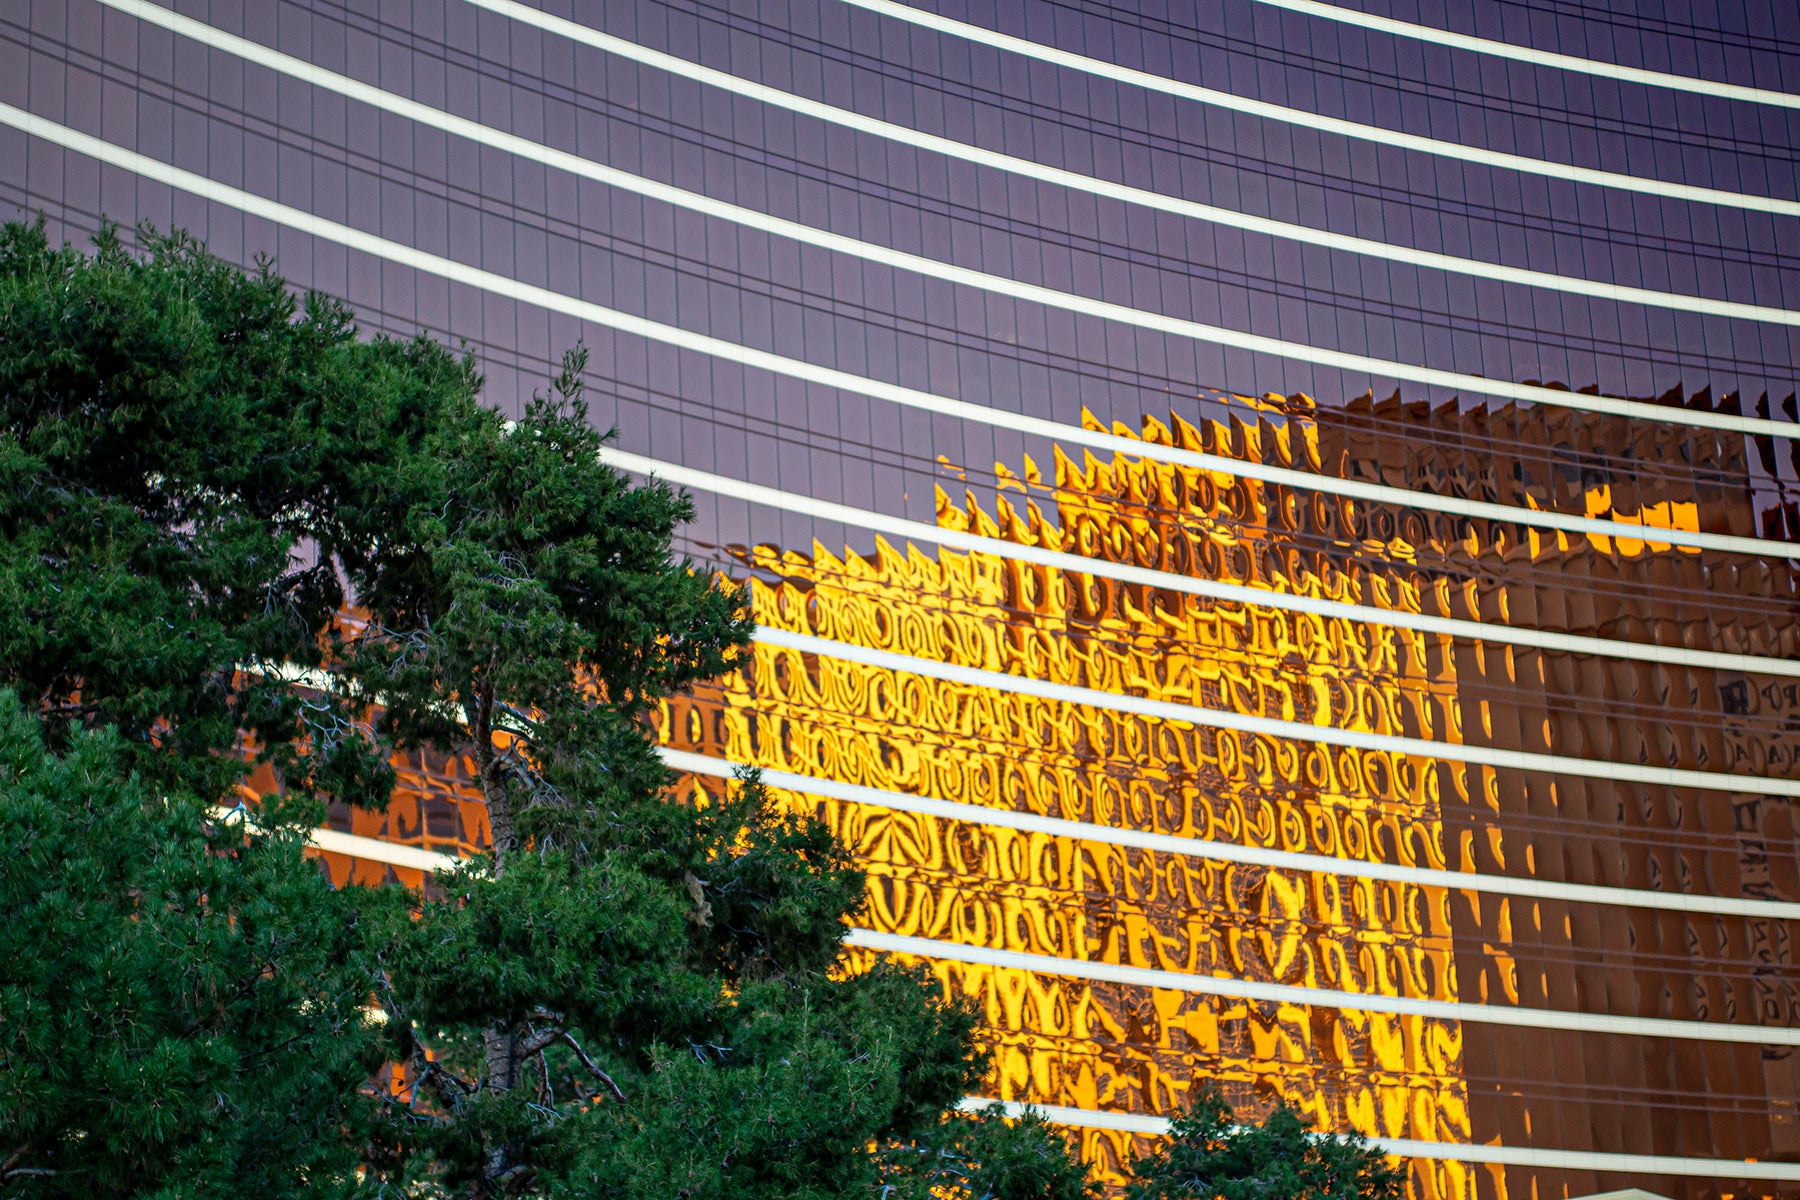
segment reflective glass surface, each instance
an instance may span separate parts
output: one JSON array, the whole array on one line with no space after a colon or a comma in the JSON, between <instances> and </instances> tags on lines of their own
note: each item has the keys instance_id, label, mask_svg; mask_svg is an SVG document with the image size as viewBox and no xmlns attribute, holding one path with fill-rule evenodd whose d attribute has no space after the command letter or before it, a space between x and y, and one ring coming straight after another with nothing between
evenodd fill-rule
<instances>
[{"instance_id":1,"label":"reflective glass surface","mask_svg":"<svg viewBox=\"0 0 1800 1200\"><path fill-rule=\"evenodd\" d=\"M497 404L514 410L577 339L592 349L594 410L628 453L708 474L683 551L748 585L759 624L833 644L824 652L760 643L747 670L665 708L656 731L670 748L863 790L781 792L831 822L871 871L859 956L900 938L984 1013L996 1097L1059 1106L1109 1172L1138 1133L1098 1118L1168 1116L1202 1076L1252 1112L1286 1095L1330 1127L1406 1142L1417 1197L1566 1197L1636 1185L1669 1196L1800 1194L1795 908L1716 912L1711 900L1799 903L1800 657L1800 440L1701 416L1800 421L1800 107L1711 97L1452 48L1256 2L943 1L938 29L839 0L514 6L458 0L274 3L29 0L0 16L0 212L44 212L56 237L85 238L103 219L185 226L235 261L267 253L294 283L347 297L369 329L466 341ZM1604 62L1800 94L1800 16L1768 0L1663 5L1367 0L1358 12ZM454 852L482 846L485 818L461 762L412 759L388 814L336 814L342 831ZM972 545L877 533L858 512L988 539ZM412 878L377 858L326 857L337 879ZM1581 392L1657 405L1624 417L1583 410ZM1576 406L1521 401L1487 385L1551 385ZM1235 111L1181 86L1282 107L1288 115ZM1092 570L1020 559L1042 549L1102 562ZM1562 636L1671 649L1661 662ZM1559 533L1531 513L1605 521ZM1461 501L1509 506L1518 519L1456 511ZM1502 880L1462 887L1426 870Z\"/></svg>"}]
</instances>

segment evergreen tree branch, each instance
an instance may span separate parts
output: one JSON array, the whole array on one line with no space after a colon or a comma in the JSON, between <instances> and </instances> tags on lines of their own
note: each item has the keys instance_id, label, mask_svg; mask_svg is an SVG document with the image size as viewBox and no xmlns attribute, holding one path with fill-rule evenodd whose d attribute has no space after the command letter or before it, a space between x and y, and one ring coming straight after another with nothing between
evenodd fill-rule
<instances>
[{"instance_id":1,"label":"evergreen tree branch","mask_svg":"<svg viewBox=\"0 0 1800 1200\"><path fill-rule=\"evenodd\" d=\"M580 1061L596 1079L605 1084L618 1101L625 1102L626 1096L613 1077L598 1066L571 1034L563 1032L560 1039L572 1050Z\"/></svg>"}]
</instances>

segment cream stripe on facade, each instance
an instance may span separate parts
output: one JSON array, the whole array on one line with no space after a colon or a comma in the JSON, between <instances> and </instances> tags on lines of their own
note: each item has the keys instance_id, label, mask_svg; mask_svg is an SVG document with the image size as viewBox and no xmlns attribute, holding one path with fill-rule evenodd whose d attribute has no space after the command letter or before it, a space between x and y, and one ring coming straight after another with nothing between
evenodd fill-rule
<instances>
[{"instance_id":1,"label":"cream stripe on facade","mask_svg":"<svg viewBox=\"0 0 1800 1200\"><path fill-rule=\"evenodd\" d=\"M1459 871L1351 859L1110 826L891 791L764 767L761 778L771 787L868 806L1020 831L1116 845L1140 850L1285 870L1327 873L1345 877L1583 905L1629 907L1682 913L1776 920L1800 920L1800 902L1661 891ZM381 861L428 871L454 864L456 858L417 848L320 829L312 841L321 848L369 858L370 846L385 847ZM655 749L666 765L677 771L724 779L746 764L659 745ZM313 669L281 671L280 677L291 683L328 691L333 687L330 678ZM463 724L461 710L449 714Z\"/></svg>"},{"instance_id":2,"label":"cream stripe on facade","mask_svg":"<svg viewBox=\"0 0 1800 1200\"><path fill-rule=\"evenodd\" d=\"M851 945L884 952L1076 979L1247 1000L1252 1002L1320 1006L1355 1011L1531 1029L1688 1039L1699 1041L1772 1046L1800 1046L1800 1028L1604 1014L1364 993L1099 962L911 936L853 927L845 940Z\"/></svg>"},{"instance_id":3,"label":"cream stripe on facade","mask_svg":"<svg viewBox=\"0 0 1800 1200\"><path fill-rule=\"evenodd\" d=\"M200 176L0 103L0 121L75 151L244 212L395 263L605 327L744 366L1012 432L1348 498L1570 532L1639 540L1651 529L1656 541L1718 550L1788 557L1800 556L1800 543L1669 529L1498 504L1328 476L1168 446L980 405L804 362L634 316L394 242ZM1800 436L1800 425L1782 425L1782 436Z\"/></svg>"},{"instance_id":4,"label":"cream stripe on facade","mask_svg":"<svg viewBox=\"0 0 1800 1200\"><path fill-rule=\"evenodd\" d=\"M391 111L423 121L428 113L446 130L470 137L452 124L483 131L483 142L600 183L752 229L896 269L1051 308L1198 341L1348 371L1415 382L1452 391L1703 428L1782 437L1800 437L1800 423L1673 407L1504 381L1311 346L1097 300L876 245L720 201L605 166L346 80L345 84L386 98ZM158 165L139 172L157 178L167 171L201 181L222 194L236 190L3 104L5 122L76 149L76 140ZM91 149L81 151L105 158L105 152Z\"/></svg>"},{"instance_id":5,"label":"cream stripe on facade","mask_svg":"<svg viewBox=\"0 0 1800 1200\"><path fill-rule=\"evenodd\" d=\"M759 102L914 148L1096 196L1255 233L1434 270L1608 300L1775 324L1800 325L1800 313L1784 308L1709 298L1515 267L1332 232L1174 197L974 146L871 117L751 81L619 38L511 0L466 0L476 7L631 61ZM145 0L99 0L105 4L280 71L294 73L275 61L284 57L252 41L250 53L234 47L243 40Z\"/></svg>"},{"instance_id":6,"label":"cream stripe on facade","mask_svg":"<svg viewBox=\"0 0 1800 1200\"><path fill-rule=\"evenodd\" d=\"M428 872L451 868L463 860L458 856L401 844L390 843L383 840L344 833L326 828L318 828L310 836L310 843L318 849ZM379 846L379 855L372 853Z\"/></svg>"},{"instance_id":7,"label":"cream stripe on facade","mask_svg":"<svg viewBox=\"0 0 1800 1200\"><path fill-rule=\"evenodd\" d=\"M1672 530L1507 506L1342 479L1196 452L991 408L822 367L633 316L412 248L211 180L0 103L0 122L106 162L267 220L415 269L615 330L780 375L1020 433L1354 499L1403 504L1421 509L1640 541L1653 531L1656 541L1793 556L1792 543ZM1793 668L1766 665L1789 660L1731 656L1759 666L1744 668L1781 673ZM1485 634L1498 641L1504 634Z\"/></svg>"},{"instance_id":8,"label":"cream stripe on facade","mask_svg":"<svg viewBox=\"0 0 1800 1200\"><path fill-rule=\"evenodd\" d=\"M1792 1163L1557 1149L1372 1137L1368 1140L1395 1157L1532 1167L1547 1169L1682 1176L1739 1180L1777 1180L1800 1181L1800 1164ZM1163 1137L1169 1132L1169 1119L1156 1116L1004 1101L1006 1116L1017 1118L1028 1108L1038 1109L1050 1122L1067 1126L1116 1130ZM987 1097L970 1096L958 1107L973 1112L996 1102Z\"/></svg>"},{"instance_id":9,"label":"cream stripe on facade","mask_svg":"<svg viewBox=\"0 0 1800 1200\"><path fill-rule=\"evenodd\" d=\"M1641 85L1775 107L1800 108L1800 96L1778 90L1724 82L1589 59L1403 21L1315 0L1258 0L1269 6L1395 36L1533 65Z\"/></svg>"},{"instance_id":10,"label":"cream stripe on facade","mask_svg":"<svg viewBox=\"0 0 1800 1200\"><path fill-rule=\"evenodd\" d=\"M1800 1046L1800 1028L1647 1017L1624 1017L1605 1014L1380 995L1098 962L1001 949L851 927L845 943L882 952L1034 972L1052 976L1225 997L1263 1003L1291 1004L1532 1029L1669 1038L1751 1045ZM421 856L437 864L435 869L450 869L464 861L459 856L397 845L382 840L321 830L313 836L315 846L369 860L417 869ZM330 846L319 839L318 833L332 833Z\"/></svg>"},{"instance_id":11,"label":"cream stripe on facade","mask_svg":"<svg viewBox=\"0 0 1800 1200\"><path fill-rule=\"evenodd\" d=\"M1800 920L1800 902L1669 892L1373 862L1116 827L890 791L766 767L760 768L764 782L772 787L874 807L1051 836L1111 844L1134 849L1284 870L1327 873L1345 877L1593 906L1631 907L1691 914L1733 916L1751 919ZM456 857L404 845L321 829L312 840L319 848L370 858L371 847L385 847L381 861L429 872L455 863ZM658 745L655 751L672 770L724 779L746 764ZM330 691L331 682L312 669L285 674L290 682Z\"/></svg>"},{"instance_id":12,"label":"cream stripe on facade","mask_svg":"<svg viewBox=\"0 0 1800 1200\"><path fill-rule=\"evenodd\" d=\"M231 207L388 260L626 332L814 381L841 376L846 388L879 399L909 394L943 412L956 402L810 365L790 360L612 310L439 256L296 209L158 160L0 102L0 122L97 159ZM1346 354L1170 318L1006 280L796 226L797 239L832 250L848 244L845 252L930 276L1088 315L1243 349L1358 372L1364 370L1464 392L1676 425L1786 438L1800 437L1800 423L1681 408L1518 384ZM702 212L732 208L670 187L687 199L683 206ZM991 416L985 421L1026 432L1033 419L1005 413L1004 422ZM793 224L753 213L744 223L786 235L773 227ZM1146 443L1117 438L1131 453L1146 454ZM643 195L665 186L638 180ZM1057 429L1068 428L1048 421L1037 423Z\"/></svg>"},{"instance_id":13,"label":"cream stripe on facade","mask_svg":"<svg viewBox=\"0 0 1800 1200\"><path fill-rule=\"evenodd\" d=\"M764 767L761 776L768 786L867 806L1056 837L1104 843L1153 852L1290 871L1322 873L1352 878L1593 906L1631 907L1692 914L1738 916L1753 919L1800 920L1800 903L1658 891L1496 875L1373 862L1115 827L890 791ZM663 761L677 771L728 779L741 763L659 746Z\"/></svg>"},{"instance_id":14,"label":"cream stripe on facade","mask_svg":"<svg viewBox=\"0 0 1800 1200\"><path fill-rule=\"evenodd\" d=\"M1800 920L1800 903L1597 885L1373 862L1116 827L897 792L764 767L761 778L770 787L895 811L1161 853L1282 870L1326 873L1344 877L1592 906L1629 907L1683 913L1774 920ZM460 862L456 856L320 828L311 839L316 847L429 872ZM654 748L667 766L681 772L729 780L745 764L659 745ZM332 683L314 670L286 674L288 681L329 691Z\"/></svg>"},{"instance_id":15,"label":"cream stripe on facade","mask_svg":"<svg viewBox=\"0 0 1800 1200\"><path fill-rule=\"evenodd\" d=\"M1695 203L1704 203L1786 216L1800 216L1800 201L1796 201L1689 185L1507 153L1316 114L1113 64L942 16L892 0L842 0L846 4L964 40L1113 81L1252 116L1330 134L1511 171Z\"/></svg>"},{"instance_id":16,"label":"cream stripe on facade","mask_svg":"<svg viewBox=\"0 0 1800 1200\"><path fill-rule=\"evenodd\" d=\"M680 486L919 542L1120 581L1246 605L1472 640L1697 669L1750 672L1800 679L1800 660L1672 647L1374 607L1163 571L988 537L826 501L606 447L600 458L619 469L657 477Z\"/></svg>"},{"instance_id":17,"label":"cream stripe on facade","mask_svg":"<svg viewBox=\"0 0 1800 1200\"><path fill-rule=\"evenodd\" d=\"M1162 701L949 663L763 626L754 633L758 643L894 671L1058 703L1097 708L1153 719L1360 750L1450 761L1499 769L1543 772L1622 783L1722 791L1729 793L1800 797L1800 780L1666 767L1445 742L1402 735L1390 735L1245 714L1220 709Z\"/></svg>"}]
</instances>

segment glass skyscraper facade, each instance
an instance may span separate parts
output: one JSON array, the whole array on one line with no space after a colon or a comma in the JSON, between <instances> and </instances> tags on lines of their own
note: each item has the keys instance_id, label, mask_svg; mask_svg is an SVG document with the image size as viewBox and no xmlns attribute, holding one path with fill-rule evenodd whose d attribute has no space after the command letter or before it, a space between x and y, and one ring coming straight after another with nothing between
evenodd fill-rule
<instances>
[{"instance_id":1,"label":"glass skyscraper facade","mask_svg":"<svg viewBox=\"0 0 1800 1200\"><path fill-rule=\"evenodd\" d=\"M596 419L617 426L616 463L688 487L699 508L683 550L748 586L761 632L746 669L661 711L656 730L686 788L718 788L735 763L760 765L787 800L823 814L868 867L870 886L851 954L913 957L984 1012L993 1098L1044 1105L1107 1171L1210 1078L1247 1114L1286 1096L1328 1128L1368 1133L1410 1162L1415 1197L1563 1197L1634 1186L1674 1196L1800 1195L1800 576L1800 12L1781 0L1576 5L1565 0L1091 3L1086 0L651 0L540 7L511 0L22 0L0 10L0 211L47 216L54 236L83 239L104 219L189 228L216 252L347 298L369 329L466 341L498 405L515 408L577 340L590 347ZM323 845L336 878L417 880L433 854L476 851L487 833L463 763L415 758L388 814L337 814Z\"/></svg>"}]
</instances>

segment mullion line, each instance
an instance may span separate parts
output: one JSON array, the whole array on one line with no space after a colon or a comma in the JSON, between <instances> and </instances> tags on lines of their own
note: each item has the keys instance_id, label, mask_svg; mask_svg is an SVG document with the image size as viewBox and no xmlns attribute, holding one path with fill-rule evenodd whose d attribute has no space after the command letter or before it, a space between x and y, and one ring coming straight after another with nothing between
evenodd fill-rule
<instances>
[{"instance_id":1,"label":"mullion line","mask_svg":"<svg viewBox=\"0 0 1800 1200\"><path fill-rule=\"evenodd\" d=\"M480 72L512 86L537 86L545 89L545 81L525 76L508 67L491 67L482 59L472 59L465 69ZM394 36L391 40L406 45L422 58L435 58L441 61L447 61L451 58L469 58L460 53L451 50L444 50L439 54L433 54L428 50L418 49L418 38L409 33L404 36ZM1509 219L1518 219L1524 215L1512 210L1495 210L1491 219L1502 221ZM1604 238L1609 243L1615 243L1619 231L1612 228L1602 228L1595 236ZM1395 196L1394 200L1410 202L1416 199L1408 193ZM1569 221L1562 221L1555 226L1555 230L1566 230ZM1716 250L1712 250L1710 257L1723 260ZM1259 162L1254 166L1267 167L1275 166L1266 162ZM581 94L572 94L579 98L571 103L580 106ZM348 22L356 25L354 18L344 18ZM595 110L589 103L588 110ZM1671 246L1679 243L1670 243Z\"/></svg>"},{"instance_id":2,"label":"mullion line","mask_svg":"<svg viewBox=\"0 0 1800 1200\"><path fill-rule=\"evenodd\" d=\"M1544 690L1511 688L1478 675L1458 680L1454 698L1461 707L1473 708L1476 701L1510 696L1537 703L1549 717L1576 718L1591 716L1594 702L1605 703L1604 720L1637 728L1652 727L1698 735L1717 729L1721 715L1701 709L1670 709L1668 703L1559 690L1546 679ZM1086 629L1071 617L1047 617L1029 610L971 600L958 600L955 607L934 604L940 598L919 593L910 601L925 613L946 621L971 615L956 609L978 609L992 615L977 617L987 629L1029 631L1080 642L1082 646L1137 657L1162 655L1181 645L1179 634L1136 631L1124 634L1107 631L1098 623ZM1412 683L1429 695L1428 678L1414 670L1364 671L1351 666L1304 664L1290 667L1280 655L1238 651L1246 667L1265 667L1278 682L1295 683L1326 670L1332 679L1390 689ZM832 585L846 597L872 597L884 589L856 575L830 568L816 568L805 577L780 576L781 582L810 586ZM1733 728L1736 734L1774 738L1786 731L1784 716L1771 713L1764 722L1743 719ZM681 544L700 550L707 544L683 537ZM743 571L748 563L735 562L732 570ZM778 572L779 567L761 566L762 572ZM1216 610L1196 605L1202 614ZM1465 737L1465 744L1483 744Z\"/></svg>"},{"instance_id":3,"label":"mullion line","mask_svg":"<svg viewBox=\"0 0 1800 1200\"><path fill-rule=\"evenodd\" d=\"M1137 21L1120 21L1118 11L1106 6L1081 6L1046 0L1044 6L1099 15L1141 36L1148 33L1189 48L1197 55L1202 48L1239 56L1260 64L1327 76L1347 83L1389 89L1406 101L1464 105L1486 116L1526 120L1595 132L1637 137L1684 149L1718 150L1740 157L1759 160L1777 159L1767 144L1733 137L1728 145L1718 145L1715 135L1689 135L1687 130L1535 104L1509 107L1492 94L1458 86L1457 81L1426 81L1384 75L1368 68L1355 68L1308 53L1254 43L1226 35L1191 36L1172 23L1140 17ZM890 80L931 87L962 88L998 107L1037 106L1036 101L924 74L912 68L888 63L849 48L808 36L808 52L852 68L877 73ZM801 40L795 34L707 0L663 0L669 7L764 38L782 38L797 46ZM1651 86L1623 81L1608 81L1634 87ZM1391 36L1367 30L1374 37ZM1472 52L1443 48L1456 54ZM1793 165L1792 154L1784 162Z\"/></svg>"},{"instance_id":4,"label":"mullion line","mask_svg":"<svg viewBox=\"0 0 1800 1200\"><path fill-rule=\"evenodd\" d=\"M1629 1103L1633 1110L1662 1107L1687 1116L1719 1096L1722 1104L1735 1102L1741 1112L1760 1117L1768 1115L1767 1092L1694 1091L1663 1086L1646 1089L1590 1082L1586 1079L1531 1078L1460 1071L1450 1078L1422 1070L1391 1072L1359 1064L1347 1066L1330 1061L1305 1063L1306 1078L1327 1080L1348 1087L1402 1087L1412 1091L1441 1091L1459 1081L1491 1088L1498 1094L1557 1103ZM1249 1044L1209 1050L1134 1039L1019 1028L983 1026L976 1033L978 1039L1019 1052L1048 1052L1064 1059L1093 1059L1117 1067L1107 1048L1115 1048L1165 1062L1176 1058L1183 1064L1208 1064L1214 1077L1222 1076L1238 1062L1293 1069L1297 1065L1275 1053L1258 1058ZM1117 990L1138 990L1134 985L1088 982L1093 992L1104 995ZM1180 1015L1157 1022L1178 1035L1185 1033ZM1592 1093L1618 1097L1613 1100L1588 1100ZM1248 1001L1249 1011L1265 1011L1269 1007ZM1132 1071L1118 1071L1119 1076L1132 1078ZM1721 1079L1720 1088L1731 1086Z\"/></svg>"},{"instance_id":5,"label":"mullion line","mask_svg":"<svg viewBox=\"0 0 1800 1200\"><path fill-rule=\"evenodd\" d=\"M1204 918L1190 922L1201 933L1209 926L1269 932L1279 937L1297 931L1301 937L1355 939L1357 935L1384 932L1384 925L1333 922L1311 916L1267 915L1206 898L1196 907L1191 899L1164 897L1154 902L1127 897L1095 887L1071 888L1025 879L961 873L954 868L863 854L852 849L858 860L883 869L883 877L901 884L918 883L999 904L1009 900L1026 900L1073 917L1111 918L1122 923L1135 916L1156 928L1162 936L1186 939L1189 915L1202 913ZM1748 959L1696 955L1685 949L1616 948L1618 953L1629 957L1634 970L1671 970L1677 978L1751 984L1770 966ZM1516 938L1507 947L1522 969L1541 970L1592 965L1592 954L1610 949L1560 939L1533 942ZM1430 933L1408 930L1418 943L1453 950L1455 932Z\"/></svg>"},{"instance_id":6,"label":"mullion line","mask_svg":"<svg viewBox=\"0 0 1800 1200\"><path fill-rule=\"evenodd\" d=\"M1711 601L1716 601L1716 594L1712 593L1703 592L1701 593L1688 593L1708 598ZM1503 580L1508 583L1517 582L1523 584L1525 581Z\"/></svg>"},{"instance_id":7,"label":"mullion line","mask_svg":"<svg viewBox=\"0 0 1800 1200\"><path fill-rule=\"evenodd\" d=\"M1291 67L1353 83L1389 88L1412 100L1467 104L1490 116L1515 117L1573 125L1573 118L1584 118L1595 123L1581 128L1602 132L1626 133L1686 148L1717 148L1742 157L1773 158L1767 145L1734 136L1730 146L1711 145L1714 135L1691 137L1685 129L1668 129L1651 123L1551 107L1534 102L1523 108L1492 94L1459 86L1457 80L1417 80L1387 76L1371 68L1353 67L1307 52L1263 45L1226 34L1189 31L1173 22L1107 4L1069 3L1064 0L1043 0L1046 6L1105 18L1141 35L1150 34L1199 51L1205 48L1240 55L1274 66ZM1623 87L1666 90L1650 83L1604 77L1606 82ZM1420 41L1348 24L1338 27L1357 30L1373 38L1393 37L1403 41ZM1426 42L1434 49L1453 54L1477 54L1481 51ZM1559 71L1553 66L1520 62L1515 65L1541 71ZM1683 97L1696 101L1726 99L1684 92ZM1752 102L1726 100L1737 105ZM1440 28L1421 24L1422 29Z\"/></svg>"},{"instance_id":8,"label":"mullion line","mask_svg":"<svg viewBox=\"0 0 1800 1200\"><path fill-rule=\"evenodd\" d=\"M490 68L483 65L492 61L458 53L458 57L467 57L472 65L464 68L479 71L486 71L493 77L514 86L525 86L531 82L546 87L545 83L501 64ZM1489 207L1478 219L1503 224L1524 225L1525 213L1515 210ZM1338 189L1346 198L1363 199L1369 194L1369 181L1325 174L1321 179L1339 179L1345 186ZM1703 258L1722 263L1727 260L1719 247L1699 247L1697 243L1686 241L1687 251L1669 250L1672 255ZM1586 228L1585 235L1603 241L1610 246L1638 246L1643 244L1643 235L1623 243L1611 227ZM1268 172L1272 178L1289 178L1279 174L1280 164L1258 159L1251 161L1248 166L1239 165L1236 169ZM404 44L422 57L448 59L425 48L419 47L417 38L408 34L390 39ZM1571 224L1567 219L1552 223L1543 223L1540 232L1565 233ZM1388 198L1392 202L1416 205L1417 197L1409 191L1401 191ZM1659 235L1658 240L1668 247L1681 247L1685 240ZM1747 251L1748 256L1740 260L1750 264L1761 261L1762 251ZM1133 132L1120 128L1119 132L1103 135L1127 141ZM584 93L570 92L574 98L570 102L581 108ZM1440 198L1437 207L1441 209L1452 202ZM786 35L778 33L772 38L778 41ZM355 23L354 14L343 19ZM1771 253L1779 255L1778 245ZM1739 262L1740 258L1731 258L1730 262ZM1002 100L1011 104L1010 97Z\"/></svg>"}]
</instances>

